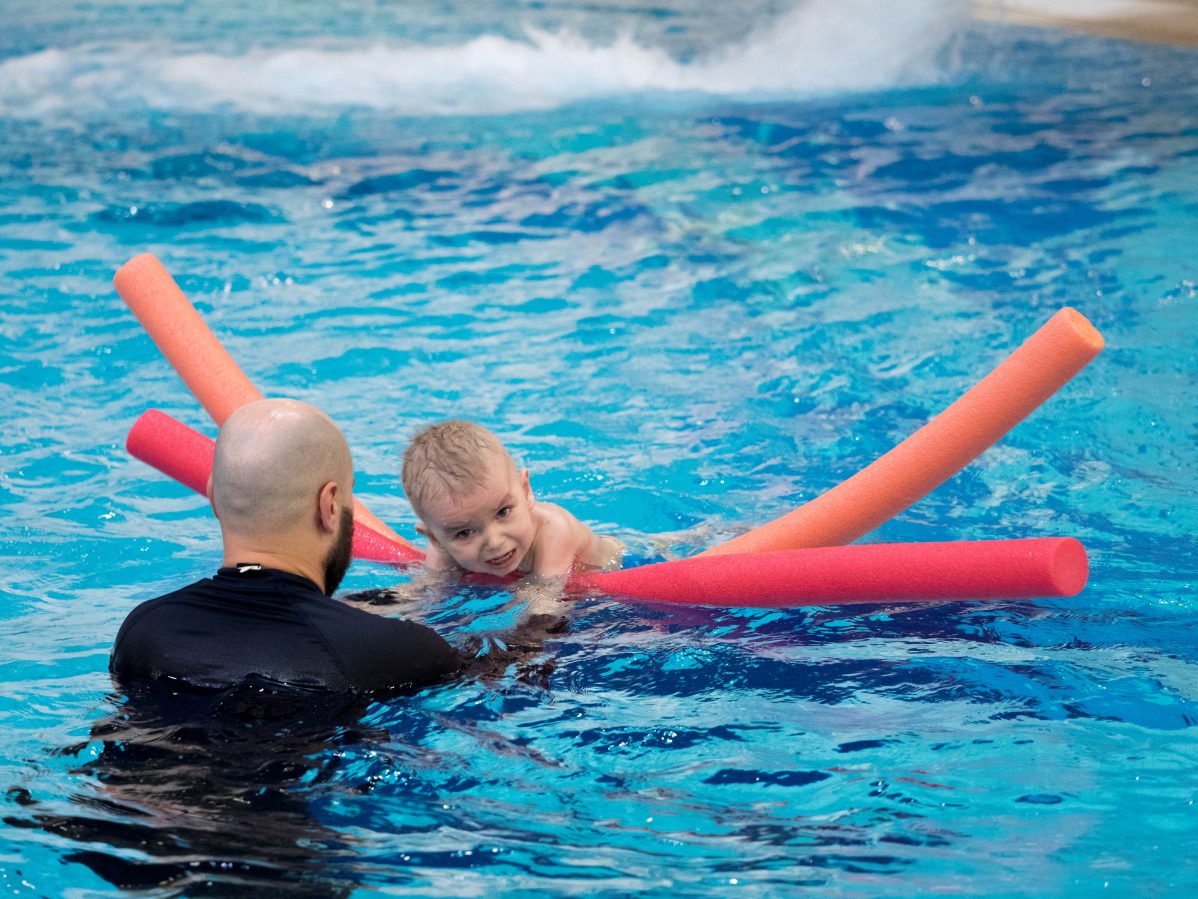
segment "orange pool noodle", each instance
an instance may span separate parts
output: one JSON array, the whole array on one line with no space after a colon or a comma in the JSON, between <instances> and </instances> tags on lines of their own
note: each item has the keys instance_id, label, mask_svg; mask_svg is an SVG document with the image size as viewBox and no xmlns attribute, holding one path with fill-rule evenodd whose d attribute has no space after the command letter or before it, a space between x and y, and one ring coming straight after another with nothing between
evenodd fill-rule
<instances>
[{"instance_id":1,"label":"orange pool noodle","mask_svg":"<svg viewBox=\"0 0 1198 899\"><path fill-rule=\"evenodd\" d=\"M115 288L180 377L218 426L240 406L263 398L203 320L169 273L154 255L145 253L134 257L118 270L114 277ZM395 541L406 542L355 498L355 518Z\"/></svg>"},{"instance_id":2,"label":"orange pool noodle","mask_svg":"<svg viewBox=\"0 0 1198 899\"><path fill-rule=\"evenodd\" d=\"M1015 426L1084 367L1103 348L1103 338L1083 315L1071 308L1061 309L983 380L914 434L851 478L785 516L703 552L702 556L848 544L879 526L939 486Z\"/></svg>"},{"instance_id":3,"label":"orange pool noodle","mask_svg":"<svg viewBox=\"0 0 1198 899\"><path fill-rule=\"evenodd\" d=\"M151 409L142 414L128 432L126 447L130 454L204 496L212 469L215 446L214 441L160 411ZM406 542L396 542L362 523L355 520L352 551L355 558L400 566L422 561L423 554Z\"/></svg>"},{"instance_id":4,"label":"orange pool noodle","mask_svg":"<svg viewBox=\"0 0 1198 899\"><path fill-rule=\"evenodd\" d=\"M570 586L646 602L737 607L785 608L814 605L952 600L1003 599L1077 595L1088 578L1088 559L1083 545L1075 539L1060 537L914 544L869 544L697 557L616 571L577 576Z\"/></svg>"},{"instance_id":5,"label":"orange pool noodle","mask_svg":"<svg viewBox=\"0 0 1198 899\"><path fill-rule=\"evenodd\" d=\"M171 276L154 255L146 253L134 257L115 273L114 282L117 291L189 389L219 427L240 406L263 398L205 323Z\"/></svg>"}]
</instances>

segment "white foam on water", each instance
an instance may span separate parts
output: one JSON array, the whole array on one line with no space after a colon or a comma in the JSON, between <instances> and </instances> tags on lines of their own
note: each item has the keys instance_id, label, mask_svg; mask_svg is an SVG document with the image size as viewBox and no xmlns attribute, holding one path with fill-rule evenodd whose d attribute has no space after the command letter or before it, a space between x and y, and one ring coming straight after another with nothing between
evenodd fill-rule
<instances>
[{"instance_id":1,"label":"white foam on water","mask_svg":"<svg viewBox=\"0 0 1198 899\"><path fill-rule=\"evenodd\" d=\"M170 46L134 44L53 49L0 62L0 114L37 118L116 107L204 110L225 106L263 113L310 113L360 107L406 115L482 114L547 109L582 100L661 92L775 96L873 89L934 82L944 77L943 54L969 17L967 0L808 0L740 42L684 63L660 49L623 37L609 44L594 44L575 34L529 31L524 42L488 34L454 46L376 44L334 48L307 46L261 48L238 56L174 50Z\"/></svg>"}]
</instances>

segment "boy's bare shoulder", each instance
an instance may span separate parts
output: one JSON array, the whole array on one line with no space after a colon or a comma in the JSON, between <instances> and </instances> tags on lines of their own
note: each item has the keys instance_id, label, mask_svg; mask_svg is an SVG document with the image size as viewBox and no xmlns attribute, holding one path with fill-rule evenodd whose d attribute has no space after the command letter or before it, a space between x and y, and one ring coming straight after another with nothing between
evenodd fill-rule
<instances>
[{"instance_id":1,"label":"boy's bare shoulder","mask_svg":"<svg viewBox=\"0 0 1198 899\"><path fill-rule=\"evenodd\" d=\"M540 501L536 501L533 506L533 512L542 528L550 528L552 533L570 534L574 532L580 523L574 515L564 508L554 503Z\"/></svg>"}]
</instances>

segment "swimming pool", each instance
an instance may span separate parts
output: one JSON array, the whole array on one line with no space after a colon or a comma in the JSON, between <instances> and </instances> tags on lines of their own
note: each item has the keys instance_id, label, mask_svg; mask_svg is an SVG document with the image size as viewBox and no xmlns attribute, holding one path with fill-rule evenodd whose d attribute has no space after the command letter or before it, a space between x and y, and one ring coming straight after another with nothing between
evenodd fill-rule
<instances>
[{"instance_id":1,"label":"swimming pool","mask_svg":"<svg viewBox=\"0 0 1198 899\"><path fill-rule=\"evenodd\" d=\"M0 42L0 388L5 416L0 535L4 563L0 885L15 895L94 895L125 888L237 894L253 887L315 895L778 894L1180 894L1197 887L1198 704L1194 481L1197 453L1194 226L1198 205L1198 69L1195 52L971 22L958 2L876 5L744 3L737 18L683 4L485 3L434 14L376 4L279 4L263 23L232 2L39 5L18 0ZM1073 599L784 611L678 610L590 601L527 669L326 716L268 717L269 750L258 732L121 721L105 668L113 634L134 602L211 572L220 545L204 502L124 454L125 431L151 405L211 434L210 424L110 287L114 268L146 249L158 253L256 384L330 410L354 446L359 492L382 518L411 534L396 461L407 435L426 420L465 413L493 426L526 461L538 492L628 542L638 560L688 554L809 500L867 464L958 396L1061 306L1074 305L1105 333L1108 349L1080 376L962 474L866 539L904 542L1073 534L1091 550L1091 585ZM450 639L503 625L502 598L465 592L431 612ZM389 570L355 565L347 590L390 584Z\"/></svg>"}]
</instances>

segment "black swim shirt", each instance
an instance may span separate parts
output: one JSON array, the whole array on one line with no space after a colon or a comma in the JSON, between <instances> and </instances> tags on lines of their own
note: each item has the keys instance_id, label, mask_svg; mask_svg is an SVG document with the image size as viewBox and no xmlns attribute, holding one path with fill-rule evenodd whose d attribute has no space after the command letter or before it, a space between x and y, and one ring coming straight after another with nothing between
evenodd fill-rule
<instances>
[{"instance_id":1,"label":"black swim shirt","mask_svg":"<svg viewBox=\"0 0 1198 899\"><path fill-rule=\"evenodd\" d=\"M220 569L216 575L136 606L118 632L109 667L118 678L174 678L204 688L225 688L260 678L292 686L341 691L393 691L430 684L457 670L462 663L456 651L431 628L412 622L378 616L343 604L324 595L310 579L282 571L249 566Z\"/></svg>"}]
</instances>

